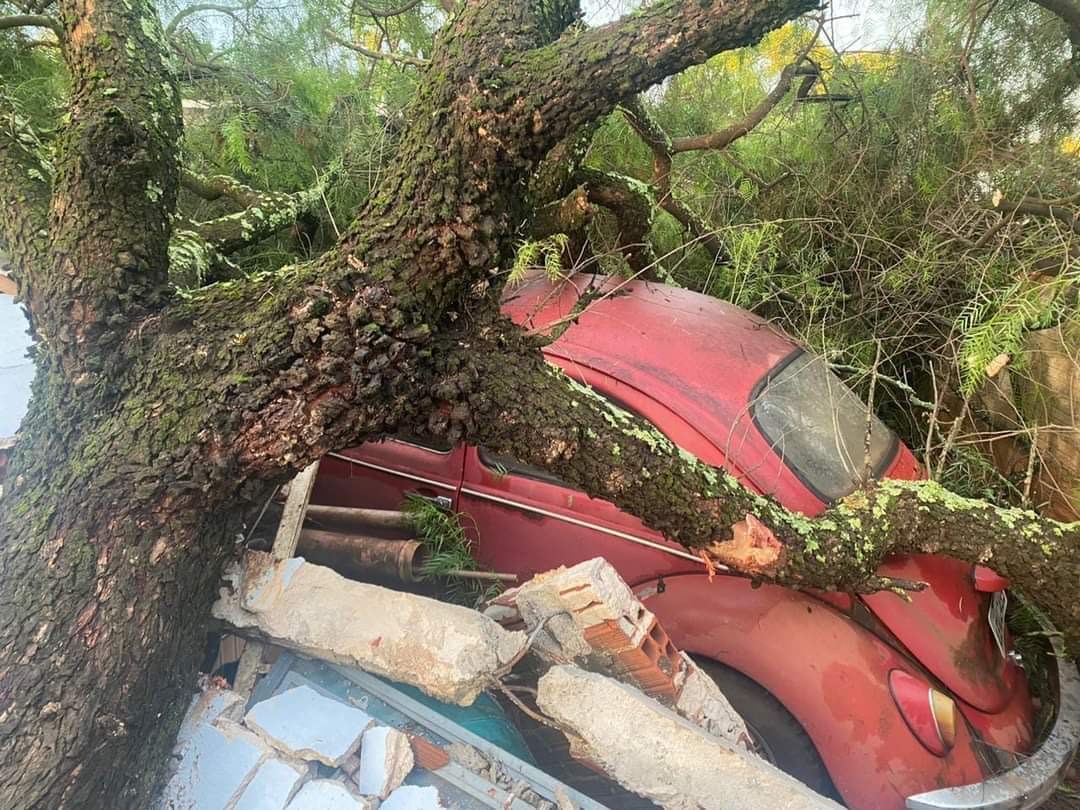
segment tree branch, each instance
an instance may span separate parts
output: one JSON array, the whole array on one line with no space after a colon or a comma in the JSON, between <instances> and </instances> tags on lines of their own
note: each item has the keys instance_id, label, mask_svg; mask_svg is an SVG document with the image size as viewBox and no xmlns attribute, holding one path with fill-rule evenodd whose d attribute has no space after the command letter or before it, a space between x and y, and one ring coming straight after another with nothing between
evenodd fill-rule
<instances>
[{"instance_id":1,"label":"tree branch","mask_svg":"<svg viewBox=\"0 0 1080 810\"><path fill-rule=\"evenodd\" d=\"M370 59L418 67L424 67L429 64L429 60L411 56L381 51L373 51L362 46L357 43L346 40L327 28L324 33L329 40L341 46L356 52Z\"/></svg>"},{"instance_id":2,"label":"tree branch","mask_svg":"<svg viewBox=\"0 0 1080 810\"><path fill-rule=\"evenodd\" d=\"M536 49L510 68L509 76L521 86L527 86L530 77L545 76L545 84L534 89L530 104L551 135L547 148L578 127L670 75L702 62L718 52L754 44L768 31L818 6L817 0L662 0L608 25L566 34L550 45Z\"/></svg>"},{"instance_id":3,"label":"tree branch","mask_svg":"<svg viewBox=\"0 0 1080 810\"><path fill-rule=\"evenodd\" d=\"M47 16L41 15L26 14L18 15L4 16L0 17L0 30L8 29L18 27L40 27L47 28L54 32L58 38L62 38L63 34L63 30L58 20Z\"/></svg>"},{"instance_id":4,"label":"tree branch","mask_svg":"<svg viewBox=\"0 0 1080 810\"><path fill-rule=\"evenodd\" d=\"M1037 5L1043 8L1056 16L1065 24L1072 51L1070 66L1074 81L1080 81L1080 6L1073 0L1031 0Z\"/></svg>"},{"instance_id":5,"label":"tree branch","mask_svg":"<svg viewBox=\"0 0 1080 810\"><path fill-rule=\"evenodd\" d=\"M622 108L628 122L650 149L653 155L652 185L654 193L661 207L677 220L713 257L717 263L726 264L730 259L727 249L712 227L699 215L674 196L671 186L672 158L672 146L670 138L647 110L640 98L635 98Z\"/></svg>"},{"instance_id":6,"label":"tree branch","mask_svg":"<svg viewBox=\"0 0 1080 810\"><path fill-rule=\"evenodd\" d=\"M257 243L294 224L302 215L315 209L322 201L325 190L342 172L342 163L336 160L311 188L295 193L260 192L225 176L204 177L185 169L181 181L184 188L209 201L226 197L243 206L244 210L190 226L176 232L170 242L170 278L175 285L182 288L192 288L236 275L236 268L228 258L230 254Z\"/></svg>"},{"instance_id":7,"label":"tree branch","mask_svg":"<svg viewBox=\"0 0 1080 810\"><path fill-rule=\"evenodd\" d=\"M175 33L180 23L191 15L208 11L224 14L235 19L238 12L249 10L255 5L254 0L235 6L228 6L212 3L197 3L187 7L178 12L166 26L164 30L166 38L171 38Z\"/></svg>"},{"instance_id":8,"label":"tree branch","mask_svg":"<svg viewBox=\"0 0 1080 810\"><path fill-rule=\"evenodd\" d=\"M671 140L671 154L697 150L718 150L725 149L737 140L747 135L757 127L788 93L796 76L815 77L819 71L811 65L809 74L801 64L809 47L794 62L783 69L775 86L744 118L719 131L703 135L684 137Z\"/></svg>"},{"instance_id":9,"label":"tree branch","mask_svg":"<svg viewBox=\"0 0 1080 810\"><path fill-rule=\"evenodd\" d=\"M356 7L362 8L365 14L374 18L388 18L402 15L419 6L422 0L407 0L402 5L389 9L379 9L373 8L361 0L354 0L353 5L354 16Z\"/></svg>"},{"instance_id":10,"label":"tree branch","mask_svg":"<svg viewBox=\"0 0 1080 810\"><path fill-rule=\"evenodd\" d=\"M884 557L897 553L933 553L992 566L1022 592L1044 596L1041 603L1074 650L1080 648L1080 606L1074 598L1074 585L1080 575L1080 523L1061 524L1021 509L992 507L984 502L954 496L932 481L884 481L846 497L814 520L789 512L771 499L751 493L739 481L688 456L647 423L616 408L537 359L490 352L484 355L488 374L481 374L482 397L492 404L470 422L469 441L549 471L592 496L611 501L715 565L783 585L864 592L898 586L875 574Z\"/></svg>"},{"instance_id":11,"label":"tree branch","mask_svg":"<svg viewBox=\"0 0 1080 810\"><path fill-rule=\"evenodd\" d=\"M1017 216L1032 216L1042 218L1052 218L1062 223L1075 233L1080 234L1080 218L1070 209L1055 202L1029 197L1024 197L1019 200L1009 200L1001 196L991 201L990 209L999 213L1005 218Z\"/></svg>"}]
</instances>

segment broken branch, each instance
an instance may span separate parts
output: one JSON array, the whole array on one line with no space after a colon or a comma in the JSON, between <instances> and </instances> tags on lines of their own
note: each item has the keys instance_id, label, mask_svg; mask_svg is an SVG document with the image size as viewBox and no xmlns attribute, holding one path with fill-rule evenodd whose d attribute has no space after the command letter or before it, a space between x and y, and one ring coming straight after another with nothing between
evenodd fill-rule
<instances>
[{"instance_id":1,"label":"broken branch","mask_svg":"<svg viewBox=\"0 0 1080 810\"><path fill-rule=\"evenodd\" d=\"M429 64L429 60L411 56L381 51L373 51L359 44L345 39L327 28L324 32L327 39L341 46L356 52L370 59L418 67L425 67Z\"/></svg>"}]
</instances>

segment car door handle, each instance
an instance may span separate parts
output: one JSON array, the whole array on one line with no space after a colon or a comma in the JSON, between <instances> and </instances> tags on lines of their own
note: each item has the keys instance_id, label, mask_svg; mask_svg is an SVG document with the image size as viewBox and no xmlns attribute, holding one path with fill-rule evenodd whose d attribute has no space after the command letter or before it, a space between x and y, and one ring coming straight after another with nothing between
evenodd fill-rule
<instances>
[{"instance_id":1,"label":"car door handle","mask_svg":"<svg viewBox=\"0 0 1080 810\"><path fill-rule=\"evenodd\" d=\"M448 511L452 509L453 501L449 496L429 494L419 491L415 491L409 494L431 503L441 510Z\"/></svg>"}]
</instances>

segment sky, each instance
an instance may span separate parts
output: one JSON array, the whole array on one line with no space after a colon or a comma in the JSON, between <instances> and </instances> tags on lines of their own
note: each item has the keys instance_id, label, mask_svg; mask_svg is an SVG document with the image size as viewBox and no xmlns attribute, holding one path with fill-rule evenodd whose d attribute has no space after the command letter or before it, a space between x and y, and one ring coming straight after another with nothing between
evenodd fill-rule
<instances>
[{"instance_id":1,"label":"sky","mask_svg":"<svg viewBox=\"0 0 1080 810\"><path fill-rule=\"evenodd\" d=\"M11 296L0 295L0 439L15 434L25 410L29 395L29 388L33 375L33 365L25 354L30 343L26 325L20 306L13 303Z\"/></svg>"}]
</instances>

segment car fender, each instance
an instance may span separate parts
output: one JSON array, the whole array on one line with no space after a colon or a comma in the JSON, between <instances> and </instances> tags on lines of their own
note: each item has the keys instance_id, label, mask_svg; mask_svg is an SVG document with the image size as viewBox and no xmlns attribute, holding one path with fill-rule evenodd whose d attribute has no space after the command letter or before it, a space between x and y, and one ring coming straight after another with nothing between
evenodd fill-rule
<instances>
[{"instance_id":1,"label":"car fender","mask_svg":"<svg viewBox=\"0 0 1080 810\"><path fill-rule=\"evenodd\" d=\"M898 668L923 677L921 670L880 639L830 605L808 595L777 586L752 587L750 581L739 577L689 574L640 583L634 588L677 646L692 655L706 657L735 668L770 691L801 724L815 744L838 790L851 808L903 808L905 797L938 786L974 783L985 777L973 752L971 734L964 723L958 730L956 745L944 758L929 753L909 731L888 689L888 672Z\"/></svg>"}]
</instances>

